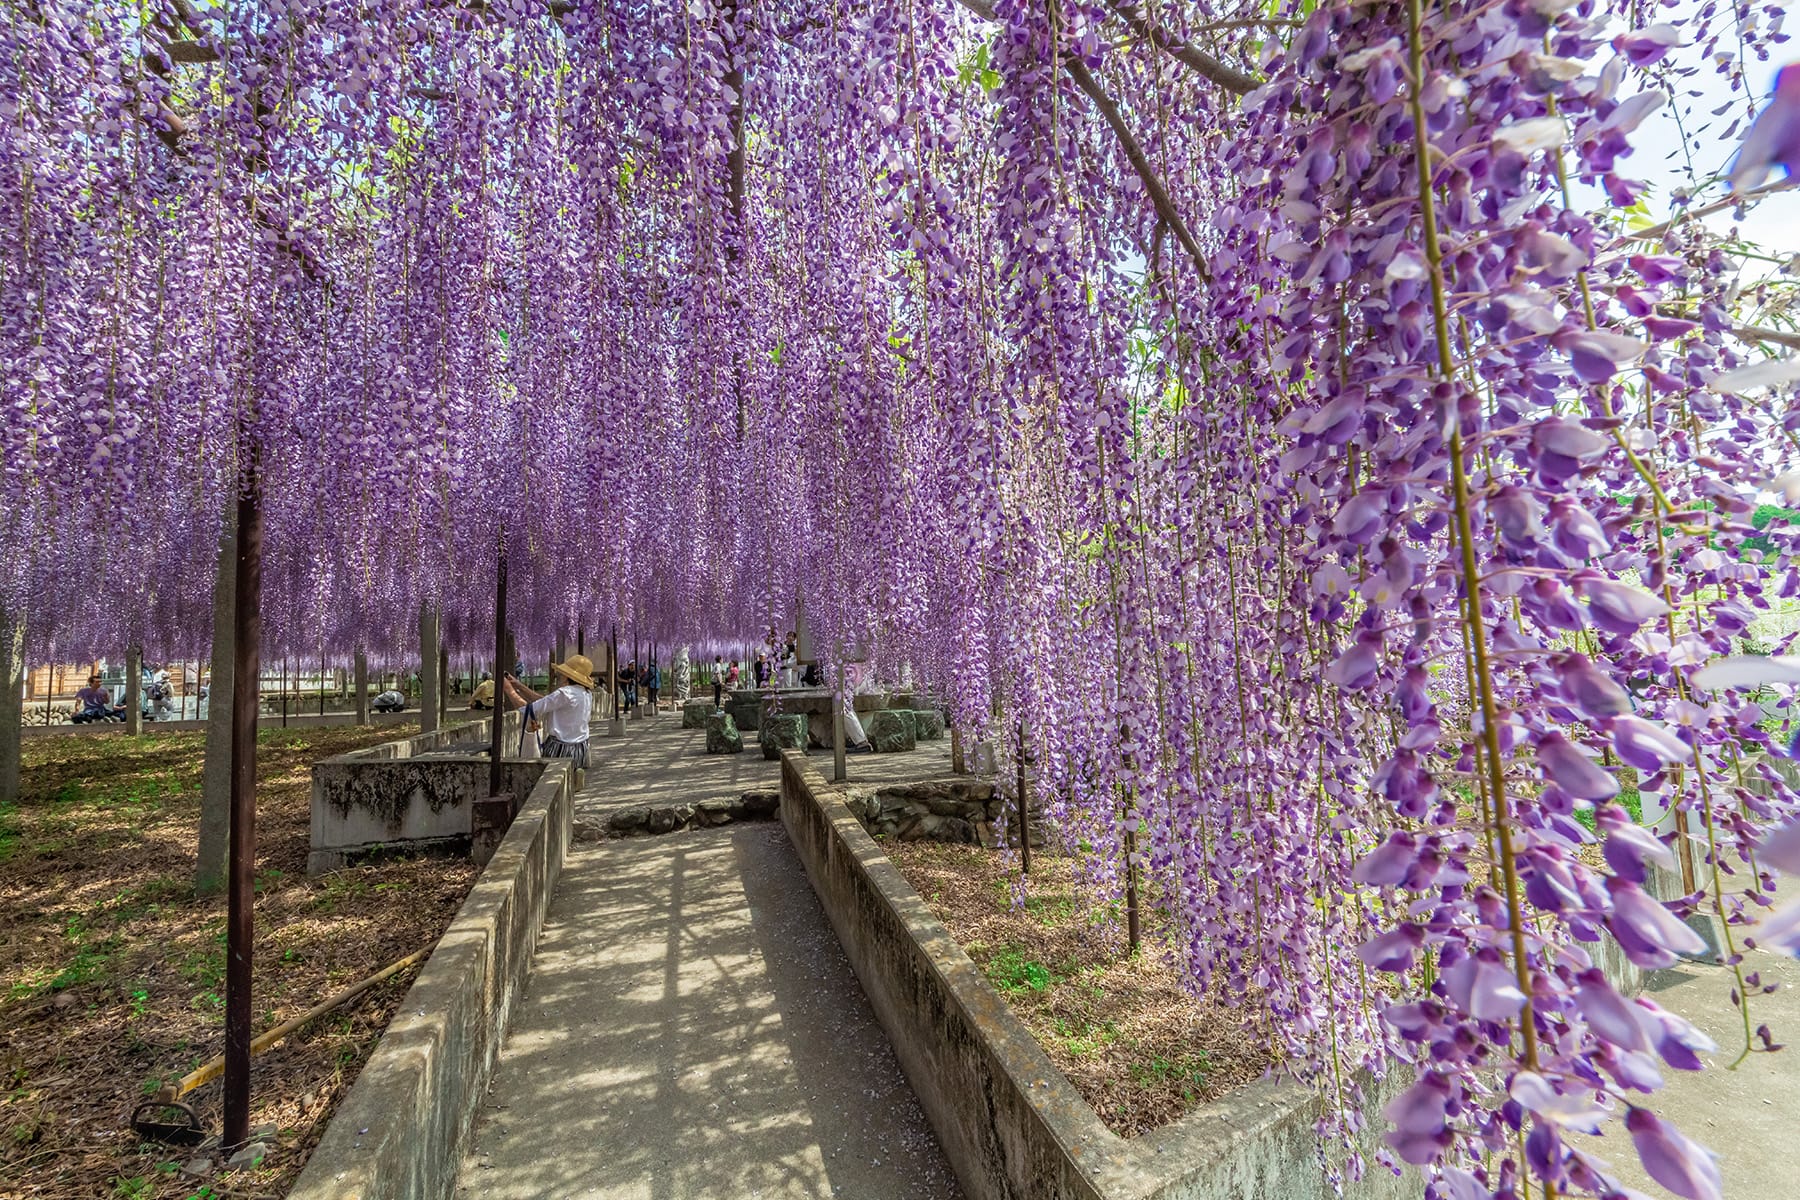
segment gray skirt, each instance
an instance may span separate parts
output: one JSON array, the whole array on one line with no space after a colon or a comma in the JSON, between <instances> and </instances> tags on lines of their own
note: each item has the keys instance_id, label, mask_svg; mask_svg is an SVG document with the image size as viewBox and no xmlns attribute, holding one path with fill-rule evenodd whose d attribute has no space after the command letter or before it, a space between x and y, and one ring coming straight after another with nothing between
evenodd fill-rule
<instances>
[{"instance_id":1,"label":"gray skirt","mask_svg":"<svg viewBox=\"0 0 1800 1200\"><path fill-rule=\"evenodd\" d=\"M561 758L573 760L576 769L586 771L588 764L588 741L566 742L553 736L544 736L541 740L541 758Z\"/></svg>"}]
</instances>

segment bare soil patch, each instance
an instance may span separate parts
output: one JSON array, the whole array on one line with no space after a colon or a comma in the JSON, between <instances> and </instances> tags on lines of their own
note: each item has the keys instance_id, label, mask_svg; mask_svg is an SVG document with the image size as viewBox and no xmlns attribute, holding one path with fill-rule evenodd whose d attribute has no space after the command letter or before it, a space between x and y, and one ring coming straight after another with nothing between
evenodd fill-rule
<instances>
[{"instance_id":1,"label":"bare soil patch","mask_svg":"<svg viewBox=\"0 0 1800 1200\"><path fill-rule=\"evenodd\" d=\"M1200 1105L1262 1075L1271 1061L1267 1050L1237 1011L1200 999L1184 989L1177 970L1158 956L1148 937L1140 955L1128 956L1109 909L1081 902L1070 858L1035 854L1022 907L1013 902L1017 869L992 850L973 846L887 840L882 848L1109 1128L1127 1138L1177 1119Z\"/></svg>"},{"instance_id":2,"label":"bare soil patch","mask_svg":"<svg viewBox=\"0 0 1800 1200\"><path fill-rule=\"evenodd\" d=\"M195 1151L140 1141L126 1123L136 1103L223 1050L226 900L193 894L203 733L41 737L24 741L24 796L0 813L0 1198L200 1198L285 1194L418 971L403 972L254 1059L252 1125L278 1128L277 1148L255 1169L197 1178L179 1172ZM258 852L253 1007L258 1031L289 1019L400 957L435 944L476 875L466 859L391 860L307 880L310 767L314 760L417 732L406 727L263 730L259 758ZM185 1095L213 1133L221 1126L219 1082Z\"/></svg>"}]
</instances>

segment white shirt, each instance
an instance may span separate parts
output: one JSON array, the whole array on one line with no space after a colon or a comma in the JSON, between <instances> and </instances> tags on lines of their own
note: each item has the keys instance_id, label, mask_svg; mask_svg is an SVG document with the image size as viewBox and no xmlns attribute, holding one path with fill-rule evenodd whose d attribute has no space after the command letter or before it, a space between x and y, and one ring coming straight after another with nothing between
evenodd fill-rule
<instances>
[{"instance_id":1,"label":"white shirt","mask_svg":"<svg viewBox=\"0 0 1800 1200\"><path fill-rule=\"evenodd\" d=\"M528 705L525 711L526 718L539 721L542 726L542 734L570 744L584 742L589 739L593 697L591 692L574 684L565 684Z\"/></svg>"}]
</instances>

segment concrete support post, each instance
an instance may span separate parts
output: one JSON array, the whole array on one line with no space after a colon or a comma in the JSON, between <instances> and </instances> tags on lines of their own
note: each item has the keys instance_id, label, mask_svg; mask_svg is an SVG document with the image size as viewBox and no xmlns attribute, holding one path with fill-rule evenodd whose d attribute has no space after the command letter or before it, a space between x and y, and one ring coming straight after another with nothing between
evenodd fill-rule
<instances>
[{"instance_id":1,"label":"concrete support post","mask_svg":"<svg viewBox=\"0 0 1800 1200\"><path fill-rule=\"evenodd\" d=\"M23 697L25 667L23 651L25 629L22 621L16 623L0 612L0 803L17 803L21 786L21 731L24 710Z\"/></svg>"},{"instance_id":2,"label":"concrete support post","mask_svg":"<svg viewBox=\"0 0 1800 1200\"><path fill-rule=\"evenodd\" d=\"M834 697L833 712L833 746L834 782L845 782L847 778L846 739L844 706L848 700L845 689L845 668L841 649L837 669L837 684Z\"/></svg>"},{"instance_id":3,"label":"concrete support post","mask_svg":"<svg viewBox=\"0 0 1800 1200\"><path fill-rule=\"evenodd\" d=\"M353 685L356 720L357 725L368 725L370 718L368 688L368 666L366 653L359 648L354 654Z\"/></svg>"},{"instance_id":4,"label":"concrete support post","mask_svg":"<svg viewBox=\"0 0 1800 1200\"><path fill-rule=\"evenodd\" d=\"M142 734L142 647L134 643L127 651L125 699L127 732L132 735Z\"/></svg>"},{"instance_id":5,"label":"concrete support post","mask_svg":"<svg viewBox=\"0 0 1800 1200\"><path fill-rule=\"evenodd\" d=\"M420 723L422 732L429 733L438 730L441 705L438 682L440 666L440 657L438 647L438 621L436 611L428 604L422 604L419 619L420 655Z\"/></svg>"}]
</instances>

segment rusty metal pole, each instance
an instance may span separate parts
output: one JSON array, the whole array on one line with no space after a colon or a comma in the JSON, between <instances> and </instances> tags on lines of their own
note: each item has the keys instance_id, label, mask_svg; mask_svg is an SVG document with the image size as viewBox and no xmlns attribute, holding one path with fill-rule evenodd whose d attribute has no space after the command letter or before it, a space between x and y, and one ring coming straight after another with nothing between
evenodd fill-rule
<instances>
[{"instance_id":1,"label":"rusty metal pole","mask_svg":"<svg viewBox=\"0 0 1800 1200\"><path fill-rule=\"evenodd\" d=\"M507 645L507 567L504 528L497 534L497 559L495 605L495 661L494 676L496 691L491 717L489 797L497 797L502 794L503 778L503 720L506 709L503 684L509 665L506 659Z\"/></svg>"},{"instance_id":2,"label":"rusty metal pole","mask_svg":"<svg viewBox=\"0 0 1800 1200\"><path fill-rule=\"evenodd\" d=\"M1030 841L1026 746L1024 725L1021 717L1016 724L1017 736L1016 789L1021 872L1029 875L1031 848Z\"/></svg>"},{"instance_id":3,"label":"rusty metal pole","mask_svg":"<svg viewBox=\"0 0 1800 1200\"><path fill-rule=\"evenodd\" d=\"M253 903L254 897L256 747L259 701L261 620L259 600L263 534L257 447L252 444L243 447L239 483L233 648L234 687L232 696L226 1004L223 1146L233 1150L248 1139L251 1091Z\"/></svg>"}]
</instances>

